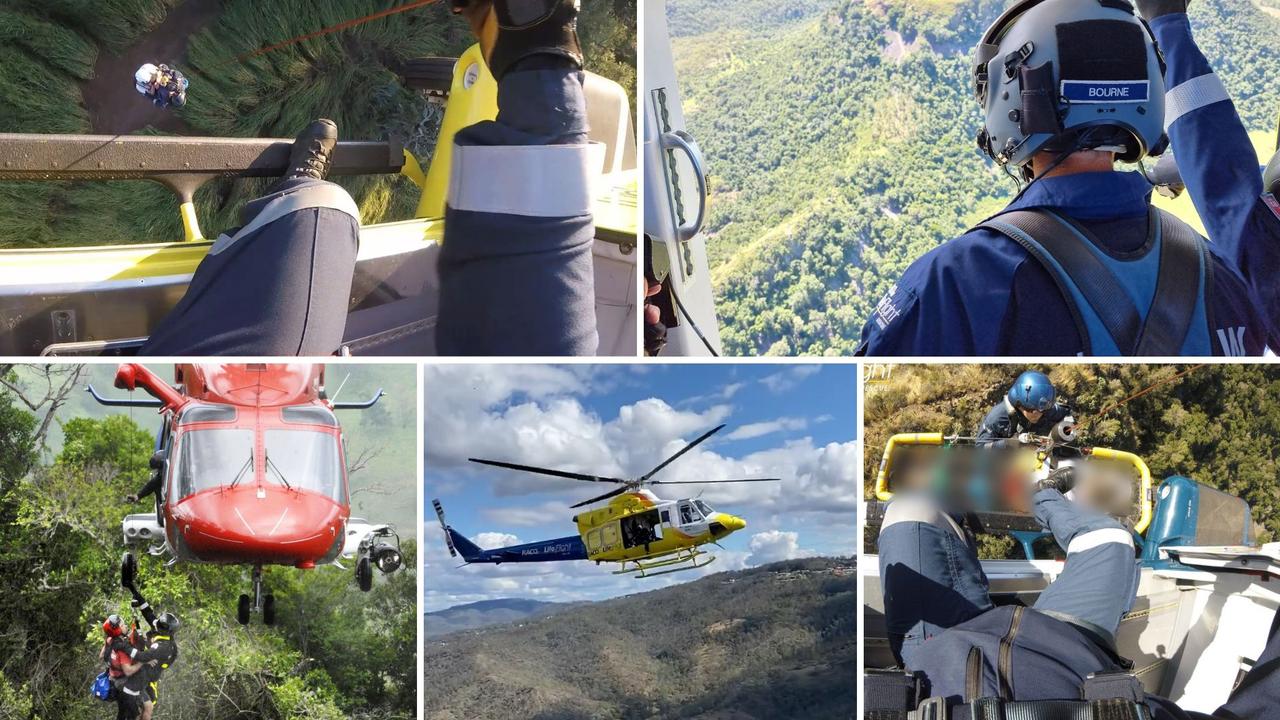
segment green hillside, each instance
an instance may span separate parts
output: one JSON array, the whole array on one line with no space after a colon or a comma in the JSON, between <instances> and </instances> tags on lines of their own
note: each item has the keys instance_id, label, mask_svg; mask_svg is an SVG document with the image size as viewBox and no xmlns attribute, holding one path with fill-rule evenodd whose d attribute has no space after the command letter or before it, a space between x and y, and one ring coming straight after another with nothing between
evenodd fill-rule
<instances>
[{"instance_id":1,"label":"green hillside","mask_svg":"<svg viewBox=\"0 0 1280 720\"><path fill-rule=\"evenodd\" d=\"M424 707L426 720L546 719L565 720L617 719L788 720L848 720L856 710L856 574L850 560L810 559L772 564L749 570L716 574L693 582L570 609L543 620L428 639L424 652Z\"/></svg>"},{"instance_id":2,"label":"green hillside","mask_svg":"<svg viewBox=\"0 0 1280 720\"><path fill-rule=\"evenodd\" d=\"M1247 500L1251 506L1259 543L1280 538L1280 459L1280 367L1257 365L1151 366L1147 365L1073 365L1037 368L1049 374L1063 399L1068 401L1081 425L1081 444L1136 452L1148 465L1156 483L1172 475L1184 475ZM865 411L864 495L870 499L876 471L889 436L902 432L938 432L969 435L1025 367L1001 365L894 365L888 378L867 384ZM1012 550L1012 542L996 543L989 552L1001 554ZM1149 388L1148 392L1101 415L1103 411Z\"/></svg>"},{"instance_id":3,"label":"green hillside","mask_svg":"<svg viewBox=\"0 0 1280 720\"><path fill-rule=\"evenodd\" d=\"M913 260L1001 206L1014 192L1013 182L981 160L973 140L980 118L970 84L971 47L1004 4L998 0L820 0L789 6L787 13L755 0L669 0L673 45L688 125L702 146L712 178L707 241L725 349L729 354L851 353L871 308ZM1223 78L1250 129L1273 135L1280 96L1272 79L1280 54L1274 44L1255 41L1280 33L1280 19L1247 0L1191 3L1197 37Z\"/></svg>"},{"instance_id":4,"label":"green hillside","mask_svg":"<svg viewBox=\"0 0 1280 720\"><path fill-rule=\"evenodd\" d=\"M237 596L251 587L248 568L184 564L165 568L166 558L139 553L143 593L160 609L176 613L184 624L177 635L180 659L162 680L158 717L180 720L230 720L234 718L408 720L416 713L416 588L415 373L413 366L350 366L351 377L340 397L353 400L386 386L383 410L356 418L342 412L350 459L370 447L390 447L350 477L357 513L399 525L407 570L376 580L372 593L358 592L350 568L265 569L267 585L277 598L277 625L268 629L258 617L246 628L237 624L234 613ZM154 409L106 409L90 403L82 387L90 380L104 395L121 396L110 384L112 366L55 366L50 376L29 366L1 367L0 408L0 638L11 650L0 664L0 717L79 720L108 717L115 709L90 697L87 687L101 668L95 658L102 645L101 619L111 611L131 618L127 594L119 588L120 523L124 515L151 507L121 501L146 481L156 422ZM73 391L51 416L45 397L68 382ZM348 368L327 377L333 392ZM48 436L42 451L39 437L48 419Z\"/></svg>"},{"instance_id":5,"label":"green hillside","mask_svg":"<svg viewBox=\"0 0 1280 720\"><path fill-rule=\"evenodd\" d=\"M475 41L463 20L453 17L444 1L246 59L246 53L345 21L404 4L396 0L212 0L220 6L213 22L184 30L192 35L186 60L164 57L154 60L176 62L191 81L188 105L175 113L193 136L292 137L313 118L324 116L337 120L343 139L402 138L426 168L439 126L440 109L401 85L397 73L403 61L422 56L456 56ZM174 9L204 0L0 0L0 131L34 133L88 133L93 131L85 98L98 61L123 53L142 40ZM165 188L150 182L40 183L0 183L0 247L47 247L176 241L182 237L176 198ZM635 90L635 0L587 3L581 22L581 33L590 68ZM357 199L365 222L408 218L417 204L418 190L409 180L397 177L334 178ZM264 190L268 181L211 181L196 196L197 213L207 237L238 224L241 205ZM145 104L129 85L94 92L119 92Z\"/></svg>"}]
</instances>

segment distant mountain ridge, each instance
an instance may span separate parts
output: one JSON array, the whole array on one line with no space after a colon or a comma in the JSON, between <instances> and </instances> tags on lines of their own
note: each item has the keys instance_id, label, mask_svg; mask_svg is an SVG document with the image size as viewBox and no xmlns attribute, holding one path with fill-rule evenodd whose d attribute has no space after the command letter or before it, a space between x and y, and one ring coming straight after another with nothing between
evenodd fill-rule
<instances>
[{"instance_id":1,"label":"distant mountain ridge","mask_svg":"<svg viewBox=\"0 0 1280 720\"><path fill-rule=\"evenodd\" d=\"M428 720L534 720L640 719L757 720L848 720L855 715L858 676L856 668L856 568L852 558L813 558L712 575L689 583L565 609L543 619L432 638L424 647L424 717Z\"/></svg>"},{"instance_id":2,"label":"distant mountain ridge","mask_svg":"<svg viewBox=\"0 0 1280 720\"><path fill-rule=\"evenodd\" d=\"M579 603L559 603L517 598L506 598L476 602L451 607L443 610L425 613L424 633L427 638L437 637L457 632L545 617L575 607Z\"/></svg>"}]
</instances>

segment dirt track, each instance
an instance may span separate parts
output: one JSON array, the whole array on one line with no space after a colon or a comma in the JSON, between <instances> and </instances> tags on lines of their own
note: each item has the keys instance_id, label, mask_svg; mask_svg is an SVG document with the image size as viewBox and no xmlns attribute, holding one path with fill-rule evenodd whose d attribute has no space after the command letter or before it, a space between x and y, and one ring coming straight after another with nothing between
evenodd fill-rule
<instances>
[{"instance_id":1,"label":"dirt track","mask_svg":"<svg viewBox=\"0 0 1280 720\"><path fill-rule=\"evenodd\" d=\"M181 69L185 61L189 38L217 18L221 11L221 0L188 0L172 10L158 27L141 37L138 43L119 56L105 50L101 51L95 65L94 77L82 86L85 107L89 114L93 132L97 134L123 134L132 133L150 126L156 129L177 134L191 134L190 128L169 109L159 109L134 89L133 76L138 67L147 62L172 64Z\"/></svg>"}]
</instances>

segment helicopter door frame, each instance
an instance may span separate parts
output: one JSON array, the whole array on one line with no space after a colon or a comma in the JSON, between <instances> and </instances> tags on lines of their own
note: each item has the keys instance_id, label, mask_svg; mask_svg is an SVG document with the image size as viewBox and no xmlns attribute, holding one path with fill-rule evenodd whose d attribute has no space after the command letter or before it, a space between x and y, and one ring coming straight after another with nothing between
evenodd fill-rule
<instances>
[{"instance_id":1,"label":"helicopter door frame","mask_svg":"<svg viewBox=\"0 0 1280 720\"><path fill-rule=\"evenodd\" d=\"M657 542L661 539L660 528L662 520L658 510L655 508L627 515L619 520L623 549L642 548ZM636 530L635 525L642 518L647 519L649 536L647 540L639 541L635 534ZM622 526L626 523L627 527Z\"/></svg>"},{"instance_id":2,"label":"helicopter door frame","mask_svg":"<svg viewBox=\"0 0 1280 720\"><path fill-rule=\"evenodd\" d=\"M650 0L641 4L646 26L642 51L644 66L642 151L644 158L644 231L652 240L654 272L666 271L664 287L680 299L683 311L673 301L670 305L673 323L668 323L667 344L662 356L706 356L722 354L719 323L702 227L707 209L707 176L700 149L692 136L687 132L668 26L665 0Z\"/></svg>"}]
</instances>

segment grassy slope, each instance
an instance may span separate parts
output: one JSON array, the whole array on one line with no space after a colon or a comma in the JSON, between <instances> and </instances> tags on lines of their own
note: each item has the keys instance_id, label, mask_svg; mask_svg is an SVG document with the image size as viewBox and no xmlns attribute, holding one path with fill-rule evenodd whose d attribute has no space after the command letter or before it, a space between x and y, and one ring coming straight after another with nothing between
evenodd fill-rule
<instances>
[{"instance_id":1,"label":"grassy slope","mask_svg":"<svg viewBox=\"0 0 1280 720\"><path fill-rule=\"evenodd\" d=\"M414 139L413 148L430 148L439 119L423 99L403 89L394 72L400 62L418 56L457 55L473 41L464 23L450 15L446 2L397 15L240 62L234 58L257 48L399 4L390 0L226 0L219 21L193 38L187 70L192 83L189 106L178 112L197 133L252 137L291 137L312 118L326 115L338 121L345 139L379 139L394 135ZM0 132L77 133L89 131L78 83L90 76L97 53L123 48L158 22L178 0L12 0L0 13ZM182 235L174 196L156 184L134 183L0 183L0 248L174 241ZM634 0L595 4L583 15L583 42L593 69L634 89ZM338 178L358 199L365 222L405 218L417 203L417 189L401 177ZM207 184L195 197L203 229L208 236L238 224L239 207L266 187L264 181L217 181Z\"/></svg>"},{"instance_id":2,"label":"grassy slope","mask_svg":"<svg viewBox=\"0 0 1280 720\"><path fill-rule=\"evenodd\" d=\"M426 720L553 718L564 720L595 718L807 718L849 718L854 708L853 686L848 682L856 666L855 574L835 575L828 570L836 561L818 559L775 564L745 571L717 574L694 582L571 609L543 620L432 639L424 649ZM786 571L802 568L815 571L792 576Z\"/></svg>"},{"instance_id":3,"label":"grassy slope","mask_svg":"<svg viewBox=\"0 0 1280 720\"><path fill-rule=\"evenodd\" d=\"M871 304L889 288L910 262L1004 203L1013 193L1013 183L982 162L972 144L979 117L970 89L970 50L980 32L1002 5L994 0L884 0L873 2L826 0L788 22L773 22L754 0L711 2L672 0L674 50L691 131L699 138L713 176L708 245L726 349L734 354L851 352ZM1250 128L1270 136L1279 97L1266 73L1280 60L1274 47L1246 39L1275 33L1280 24L1246 0L1228 0L1220 4L1192 4L1197 37L1220 72ZM887 32L898 32L915 50L899 60L885 53Z\"/></svg>"}]
</instances>

